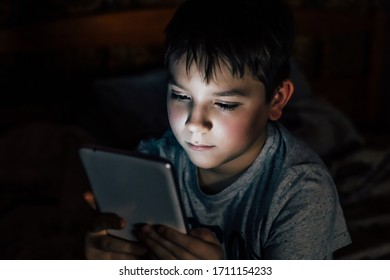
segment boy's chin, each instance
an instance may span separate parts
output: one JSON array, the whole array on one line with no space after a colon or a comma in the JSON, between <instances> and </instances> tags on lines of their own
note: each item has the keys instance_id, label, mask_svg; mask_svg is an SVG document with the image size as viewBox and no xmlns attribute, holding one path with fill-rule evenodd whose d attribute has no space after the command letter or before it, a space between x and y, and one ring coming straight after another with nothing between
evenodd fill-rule
<instances>
[{"instance_id":1,"label":"boy's chin","mask_svg":"<svg viewBox=\"0 0 390 280\"><path fill-rule=\"evenodd\" d=\"M204 158L199 158L199 156L190 156L190 159L193 164L198 167L198 168L208 170L206 169L211 169L215 168L219 166L219 164L214 161L203 157Z\"/></svg>"},{"instance_id":2,"label":"boy's chin","mask_svg":"<svg viewBox=\"0 0 390 280\"><path fill-rule=\"evenodd\" d=\"M213 157L210 153L207 157L207 155L202 156L196 155L189 155L189 157L192 163L200 169L209 170L218 168L225 164L224 163L224 162L225 161L216 159L214 155Z\"/></svg>"}]
</instances>

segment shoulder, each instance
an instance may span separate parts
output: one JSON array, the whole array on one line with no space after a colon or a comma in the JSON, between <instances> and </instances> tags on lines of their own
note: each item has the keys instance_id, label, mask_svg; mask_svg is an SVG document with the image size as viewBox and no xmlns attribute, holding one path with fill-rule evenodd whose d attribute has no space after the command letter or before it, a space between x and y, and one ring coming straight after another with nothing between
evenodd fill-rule
<instances>
[{"instance_id":1,"label":"shoulder","mask_svg":"<svg viewBox=\"0 0 390 280\"><path fill-rule=\"evenodd\" d=\"M317 199L334 198L337 196L335 185L327 167L321 159L307 144L295 137L283 126L279 124L274 124L275 135L279 135L279 144L276 152L276 158L279 158L278 163L279 176L278 177L279 195L286 196L298 195L302 197L321 196Z\"/></svg>"},{"instance_id":2,"label":"shoulder","mask_svg":"<svg viewBox=\"0 0 390 280\"><path fill-rule=\"evenodd\" d=\"M292 166L297 165L306 164L319 165L324 168L326 167L322 160L316 152L306 143L292 134L289 130L279 123L274 123L273 125L275 132L280 138L281 145L283 145L284 149L285 163Z\"/></svg>"},{"instance_id":3,"label":"shoulder","mask_svg":"<svg viewBox=\"0 0 390 280\"><path fill-rule=\"evenodd\" d=\"M323 259L335 250L349 243L349 238L336 187L332 177L324 163L306 144L294 137L284 127L277 127L281 138L278 152L281 159L278 174L273 188L269 196L269 206L267 216L269 222L267 226L268 232L272 233L266 241L268 248L267 253L270 258L282 258Z\"/></svg>"}]
</instances>

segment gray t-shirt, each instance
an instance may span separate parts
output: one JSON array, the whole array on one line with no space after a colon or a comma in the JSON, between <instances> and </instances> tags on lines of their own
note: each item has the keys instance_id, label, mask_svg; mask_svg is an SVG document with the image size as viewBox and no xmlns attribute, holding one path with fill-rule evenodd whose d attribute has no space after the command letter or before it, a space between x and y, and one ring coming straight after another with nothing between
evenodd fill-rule
<instances>
[{"instance_id":1,"label":"gray t-shirt","mask_svg":"<svg viewBox=\"0 0 390 280\"><path fill-rule=\"evenodd\" d=\"M226 259L325 259L330 257L334 251L350 243L350 239L334 183L322 161L310 148L295 138L280 124L271 122L268 126L268 136L261 153L248 169L233 183L221 192L211 195L203 193L199 186L196 166L189 159L185 152L178 143L171 131L167 131L160 140L153 139L139 143L139 151L165 157L174 164L186 214L191 228L206 227L214 232L222 244Z\"/></svg>"}]
</instances>

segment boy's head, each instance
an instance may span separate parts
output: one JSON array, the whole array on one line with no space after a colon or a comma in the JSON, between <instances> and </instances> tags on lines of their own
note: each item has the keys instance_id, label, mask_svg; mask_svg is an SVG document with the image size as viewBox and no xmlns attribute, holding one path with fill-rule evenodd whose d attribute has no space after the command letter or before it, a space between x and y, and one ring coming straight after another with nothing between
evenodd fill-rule
<instances>
[{"instance_id":1,"label":"boy's head","mask_svg":"<svg viewBox=\"0 0 390 280\"><path fill-rule=\"evenodd\" d=\"M227 0L187 0L179 9L166 29L166 50L165 59L167 66L185 57L188 70L193 62L202 70L206 82L212 80L215 73L223 64L229 68L234 76L243 77L245 71L249 71L252 76L264 84L266 93L267 101L271 100L274 93L288 77L290 72L289 60L294 39L294 21L290 10L278 0L243 0L239 1Z\"/></svg>"},{"instance_id":2,"label":"boy's head","mask_svg":"<svg viewBox=\"0 0 390 280\"><path fill-rule=\"evenodd\" d=\"M166 62L169 69L168 98L167 102L169 120L173 133L192 161L204 175L206 171L229 177L240 173L251 164L261 151L267 136L267 121L280 119L283 107L288 102L294 87L287 79L289 75L289 59L293 36L293 22L290 13L275 0L241 0L236 3L230 0L188 0L178 11L167 28L166 51Z\"/></svg>"}]
</instances>

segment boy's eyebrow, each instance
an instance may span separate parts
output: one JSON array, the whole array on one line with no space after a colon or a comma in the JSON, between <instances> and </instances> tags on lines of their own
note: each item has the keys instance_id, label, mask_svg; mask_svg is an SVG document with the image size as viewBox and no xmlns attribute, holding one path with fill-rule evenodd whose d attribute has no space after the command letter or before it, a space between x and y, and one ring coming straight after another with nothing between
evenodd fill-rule
<instances>
[{"instance_id":1,"label":"boy's eyebrow","mask_svg":"<svg viewBox=\"0 0 390 280\"><path fill-rule=\"evenodd\" d=\"M233 89L231 90L218 92L214 92L213 95L216 96L220 97L231 96L247 96L246 92L238 89Z\"/></svg>"},{"instance_id":2,"label":"boy's eyebrow","mask_svg":"<svg viewBox=\"0 0 390 280\"><path fill-rule=\"evenodd\" d=\"M247 94L244 90L236 89L232 89L230 90L217 92L213 92L212 95L220 97L237 96L247 96ZM188 91L186 87L176 82L173 76L172 75L168 75L167 83L180 88L184 90Z\"/></svg>"},{"instance_id":3,"label":"boy's eyebrow","mask_svg":"<svg viewBox=\"0 0 390 280\"><path fill-rule=\"evenodd\" d=\"M173 76L173 75L169 73L167 80L167 83L180 88L184 90L187 90L186 87L185 87L177 82L176 81Z\"/></svg>"}]
</instances>

